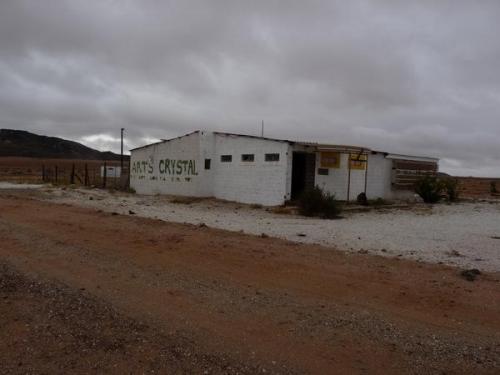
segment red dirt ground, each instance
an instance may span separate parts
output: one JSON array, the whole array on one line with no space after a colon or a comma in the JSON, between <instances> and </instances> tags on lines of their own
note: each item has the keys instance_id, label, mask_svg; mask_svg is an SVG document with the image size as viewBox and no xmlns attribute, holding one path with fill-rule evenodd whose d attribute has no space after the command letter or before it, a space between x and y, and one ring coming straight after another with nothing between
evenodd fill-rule
<instances>
[{"instance_id":1,"label":"red dirt ground","mask_svg":"<svg viewBox=\"0 0 500 375\"><path fill-rule=\"evenodd\" d=\"M359 254L349 254L327 248L155 220L110 214L82 208L41 202L21 193L2 192L0 199L0 373L158 373L374 373L482 373L499 374L500 367L500 274L482 274L474 283L461 279L459 270L448 267Z\"/></svg>"}]
</instances>

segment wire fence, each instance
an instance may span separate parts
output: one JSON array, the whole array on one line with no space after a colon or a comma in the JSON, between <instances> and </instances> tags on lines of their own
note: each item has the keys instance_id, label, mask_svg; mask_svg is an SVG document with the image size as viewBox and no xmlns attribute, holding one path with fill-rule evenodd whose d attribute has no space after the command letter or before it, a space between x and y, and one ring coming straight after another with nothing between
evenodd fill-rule
<instances>
[{"instance_id":1,"label":"wire fence","mask_svg":"<svg viewBox=\"0 0 500 375\"><path fill-rule=\"evenodd\" d=\"M11 159L3 158L0 161L0 180L7 181L25 183L50 183L56 185L70 185L117 189L118 190L124 190L129 188L129 166L128 162L124 163L123 168L120 168L120 162L112 161L93 161L49 160L37 161L33 159Z\"/></svg>"}]
</instances>

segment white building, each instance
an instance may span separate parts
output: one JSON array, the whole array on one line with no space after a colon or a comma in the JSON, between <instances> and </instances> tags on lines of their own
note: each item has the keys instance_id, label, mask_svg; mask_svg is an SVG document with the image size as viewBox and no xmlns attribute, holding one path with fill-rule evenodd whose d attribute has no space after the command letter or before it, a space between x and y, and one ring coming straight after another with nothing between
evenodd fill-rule
<instances>
[{"instance_id":1,"label":"white building","mask_svg":"<svg viewBox=\"0 0 500 375\"><path fill-rule=\"evenodd\" d=\"M272 206L297 198L305 189L316 185L334 194L338 200L355 200L360 193L365 192L368 198L401 199L413 196L413 184L416 177L437 171L438 159L389 154L362 147L318 144L218 132L196 131L189 134L131 150L130 186L140 194L164 194L203 197L214 197L219 199Z\"/></svg>"}]
</instances>

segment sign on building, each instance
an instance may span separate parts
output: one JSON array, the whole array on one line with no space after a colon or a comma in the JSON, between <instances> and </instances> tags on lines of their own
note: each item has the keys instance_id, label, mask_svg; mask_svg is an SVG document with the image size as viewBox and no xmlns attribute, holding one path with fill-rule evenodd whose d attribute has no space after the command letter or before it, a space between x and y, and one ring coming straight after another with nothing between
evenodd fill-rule
<instances>
[{"instance_id":1,"label":"sign on building","mask_svg":"<svg viewBox=\"0 0 500 375\"><path fill-rule=\"evenodd\" d=\"M121 174L121 167L119 166L101 166L101 177L104 177L106 170L106 177L109 178L120 178Z\"/></svg>"},{"instance_id":2,"label":"sign on building","mask_svg":"<svg viewBox=\"0 0 500 375\"><path fill-rule=\"evenodd\" d=\"M361 170L365 170L367 161L367 155L363 154L351 153L350 156L350 168L352 169Z\"/></svg>"},{"instance_id":3,"label":"sign on building","mask_svg":"<svg viewBox=\"0 0 500 375\"><path fill-rule=\"evenodd\" d=\"M340 162L341 154L337 152L321 152L321 167L324 168L340 168Z\"/></svg>"}]
</instances>

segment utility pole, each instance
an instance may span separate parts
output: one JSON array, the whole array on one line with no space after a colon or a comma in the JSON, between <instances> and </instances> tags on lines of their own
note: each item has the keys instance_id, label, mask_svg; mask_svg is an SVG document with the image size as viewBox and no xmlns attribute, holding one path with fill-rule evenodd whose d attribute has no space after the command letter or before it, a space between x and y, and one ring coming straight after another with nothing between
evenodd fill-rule
<instances>
[{"instance_id":1,"label":"utility pole","mask_svg":"<svg viewBox=\"0 0 500 375\"><path fill-rule=\"evenodd\" d=\"M123 156L123 144L124 132L124 128L121 128L121 143L120 166L121 167L120 174L123 173L123 161L124 163Z\"/></svg>"},{"instance_id":2,"label":"utility pole","mask_svg":"<svg viewBox=\"0 0 500 375\"><path fill-rule=\"evenodd\" d=\"M261 131L261 137L264 137L264 120L262 120Z\"/></svg>"}]
</instances>

